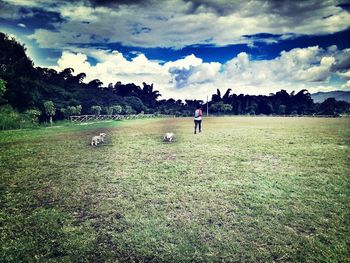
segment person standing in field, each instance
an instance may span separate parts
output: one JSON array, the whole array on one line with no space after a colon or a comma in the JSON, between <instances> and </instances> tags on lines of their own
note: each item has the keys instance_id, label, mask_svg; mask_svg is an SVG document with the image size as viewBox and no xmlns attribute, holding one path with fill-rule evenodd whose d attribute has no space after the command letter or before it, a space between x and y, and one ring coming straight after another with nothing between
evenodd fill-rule
<instances>
[{"instance_id":1,"label":"person standing in field","mask_svg":"<svg viewBox=\"0 0 350 263\"><path fill-rule=\"evenodd\" d=\"M194 121L195 125L194 130L194 134L198 133L197 132L197 127L198 125L199 133L201 133L201 129L202 117L203 113L202 115L202 107L200 106L199 105L195 111Z\"/></svg>"}]
</instances>

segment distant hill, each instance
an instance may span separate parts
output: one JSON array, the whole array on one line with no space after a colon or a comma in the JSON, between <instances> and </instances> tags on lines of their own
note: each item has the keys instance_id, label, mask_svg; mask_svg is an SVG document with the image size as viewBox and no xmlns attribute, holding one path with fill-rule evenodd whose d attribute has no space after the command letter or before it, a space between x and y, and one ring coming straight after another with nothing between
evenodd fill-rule
<instances>
[{"instance_id":1,"label":"distant hill","mask_svg":"<svg viewBox=\"0 0 350 263\"><path fill-rule=\"evenodd\" d=\"M315 103L321 103L327 99L328 98L334 98L339 101L340 100L345 101L350 103L350 91L332 91L330 92L319 92L312 94L311 95L311 96Z\"/></svg>"}]
</instances>

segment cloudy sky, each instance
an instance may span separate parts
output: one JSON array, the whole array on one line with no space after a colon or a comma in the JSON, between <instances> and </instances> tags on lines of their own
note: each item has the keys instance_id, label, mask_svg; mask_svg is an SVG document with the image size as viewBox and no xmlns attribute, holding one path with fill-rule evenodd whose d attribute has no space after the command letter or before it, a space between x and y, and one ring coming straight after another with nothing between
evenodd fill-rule
<instances>
[{"instance_id":1,"label":"cloudy sky","mask_svg":"<svg viewBox=\"0 0 350 263\"><path fill-rule=\"evenodd\" d=\"M290 91L307 88L311 93L319 91L350 90L350 1L336 0L285 1L281 0L240 0L236 1L222 0L64 0L57 1L42 0L0 0L0 31L7 33L26 45L30 57L36 66L52 67L58 71L71 66L77 74L84 71L87 75L86 81L98 78L106 85L117 82L142 84L142 82L154 83L155 89L160 91L163 97L203 99L214 92L218 88L224 92L227 88L231 88L235 94L267 94L283 89Z\"/></svg>"}]
</instances>

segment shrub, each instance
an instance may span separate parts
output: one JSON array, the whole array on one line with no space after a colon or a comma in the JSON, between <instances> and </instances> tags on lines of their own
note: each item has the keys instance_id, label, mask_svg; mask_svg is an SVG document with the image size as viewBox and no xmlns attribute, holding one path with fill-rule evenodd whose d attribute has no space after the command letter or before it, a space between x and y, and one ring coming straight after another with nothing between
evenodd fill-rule
<instances>
[{"instance_id":1,"label":"shrub","mask_svg":"<svg viewBox=\"0 0 350 263\"><path fill-rule=\"evenodd\" d=\"M123 113L126 114L131 114L135 113L135 111L131 106L127 105L126 105L123 110Z\"/></svg>"},{"instance_id":2,"label":"shrub","mask_svg":"<svg viewBox=\"0 0 350 263\"><path fill-rule=\"evenodd\" d=\"M116 114L121 114L123 110L122 106L118 105L112 106L113 109L113 113Z\"/></svg>"},{"instance_id":3,"label":"shrub","mask_svg":"<svg viewBox=\"0 0 350 263\"><path fill-rule=\"evenodd\" d=\"M20 123L21 119L20 114L9 105L5 105L0 107L0 129L3 130L12 129L16 129L20 128Z\"/></svg>"},{"instance_id":4,"label":"shrub","mask_svg":"<svg viewBox=\"0 0 350 263\"><path fill-rule=\"evenodd\" d=\"M40 116L41 112L35 109L32 109L28 110L21 114L11 106L9 105L4 105L0 107L0 130L7 130L12 129L27 128L36 126L38 123L38 117Z\"/></svg>"},{"instance_id":5,"label":"shrub","mask_svg":"<svg viewBox=\"0 0 350 263\"><path fill-rule=\"evenodd\" d=\"M45 101L44 103L44 107L46 115L49 116L50 124L51 125L52 125L53 119L54 114L55 116L56 109L54 103L51 101Z\"/></svg>"},{"instance_id":6,"label":"shrub","mask_svg":"<svg viewBox=\"0 0 350 263\"><path fill-rule=\"evenodd\" d=\"M38 119L41 114L41 111L40 111L36 109L29 109L24 112L24 116L26 120L27 120L32 124L38 124Z\"/></svg>"},{"instance_id":7,"label":"shrub","mask_svg":"<svg viewBox=\"0 0 350 263\"><path fill-rule=\"evenodd\" d=\"M107 114L108 115L112 115L113 113L113 107L106 107L105 110Z\"/></svg>"},{"instance_id":8,"label":"shrub","mask_svg":"<svg viewBox=\"0 0 350 263\"><path fill-rule=\"evenodd\" d=\"M4 81L4 80L0 78L0 98L3 96L6 90L6 81Z\"/></svg>"},{"instance_id":9,"label":"shrub","mask_svg":"<svg viewBox=\"0 0 350 263\"><path fill-rule=\"evenodd\" d=\"M101 112L102 109L101 106L95 105L91 107L91 109L92 113L96 115L97 116L99 116Z\"/></svg>"},{"instance_id":10,"label":"shrub","mask_svg":"<svg viewBox=\"0 0 350 263\"><path fill-rule=\"evenodd\" d=\"M69 106L66 108L61 108L60 111L64 114L65 118L69 118L70 116L77 115L81 115L82 106L80 105L76 105L78 106Z\"/></svg>"}]
</instances>

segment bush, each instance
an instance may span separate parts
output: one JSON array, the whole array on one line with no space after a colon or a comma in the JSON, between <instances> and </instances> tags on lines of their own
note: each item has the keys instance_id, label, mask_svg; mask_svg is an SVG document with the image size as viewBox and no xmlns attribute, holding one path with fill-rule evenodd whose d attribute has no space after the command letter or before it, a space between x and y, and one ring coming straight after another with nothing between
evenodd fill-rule
<instances>
[{"instance_id":1,"label":"bush","mask_svg":"<svg viewBox=\"0 0 350 263\"><path fill-rule=\"evenodd\" d=\"M102 109L101 106L95 105L91 107L91 111L94 115L99 116L101 112Z\"/></svg>"},{"instance_id":2,"label":"bush","mask_svg":"<svg viewBox=\"0 0 350 263\"><path fill-rule=\"evenodd\" d=\"M123 110L122 106L118 105L112 106L113 109L113 113L116 114L121 114Z\"/></svg>"},{"instance_id":3,"label":"bush","mask_svg":"<svg viewBox=\"0 0 350 263\"><path fill-rule=\"evenodd\" d=\"M20 124L21 120L20 114L9 105L5 105L0 107L0 129L3 130L12 129L16 129L20 128Z\"/></svg>"},{"instance_id":4,"label":"bush","mask_svg":"<svg viewBox=\"0 0 350 263\"><path fill-rule=\"evenodd\" d=\"M29 109L24 112L24 116L26 120L30 122L32 124L36 124L34 125L38 124L38 119L41 114L41 111L40 111L36 109Z\"/></svg>"},{"instance_id":5,"label":"bush","mask_svg":"<svg viewBox=\"0 0 350 263\"><path fill-rule=\"evenodd\" d=\"M107 115L112 115L113 113L113 107L106 107L105 110Z\"/></svg>"},{"instance_id":6,"label":"bush","mask_svg":"<svg viewBox=\"0 0 350 263\"><path fill-rule=\"evenodd\" d=\"M60 110L63 114L65 118L69 118L70 116L77 115L81 115L82 106L80 105L76 105L78 106L69 106L66 108L61 108Z\"/></svg>"},{"instance_id":7,"label":"bush","mask_svg":"<svg viewBox=\"0 0 350 263\"><path fill-rule=\"evenodd\" d=\"M33 127L38 125L38 117L40 116L41 112L35 109L32 109L28 110L21 114L16 110L11 107L13 106L8 105L4 105L0 107L0 130L6 130L13 129L26 128Z\"/></svg>"},{"instance_id":8,"label":"bush","mask_svg":"<svg viewBox=\"0 0 350 263\"><path fill-rule=\"evenodd\" d=\"M131 106L127 105L126 105L123 110L123 113L127 115L132 114L136 113L135 112L135 111Z\"/></svg>"}]
</instances>

